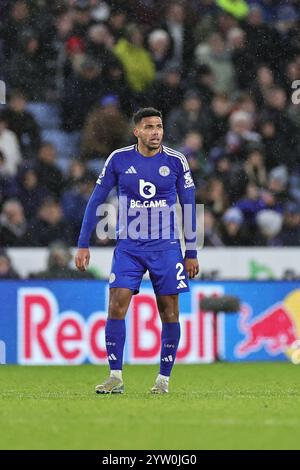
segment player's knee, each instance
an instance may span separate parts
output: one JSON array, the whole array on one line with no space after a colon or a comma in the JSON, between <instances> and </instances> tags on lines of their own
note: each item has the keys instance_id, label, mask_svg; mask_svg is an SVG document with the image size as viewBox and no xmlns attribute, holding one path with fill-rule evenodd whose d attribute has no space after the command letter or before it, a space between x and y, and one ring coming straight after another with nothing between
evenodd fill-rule
<instances>
[{"instance_id":1,"label":"player's knee","mask_svg":"<svg viewBox=\"0 0 300 470\"><path fill-rule=\"evenodd\" d=\"M160 312L160 315L163 322L169 323L174 322L178 322L179 315L178 314L174 309L165 308L164 310Z\"/></svg>"},{"instance_id":2,"label":"player's knee","mask_svg":"<svg viewBox=\"0 0 300 470\"><path fill-rule=\"evenodd\" d=\"M126 313L126 307L117 299L115 299L110 302L108 315L110 319L122 319L125 317Z\"/></svg>"}]
</instances>

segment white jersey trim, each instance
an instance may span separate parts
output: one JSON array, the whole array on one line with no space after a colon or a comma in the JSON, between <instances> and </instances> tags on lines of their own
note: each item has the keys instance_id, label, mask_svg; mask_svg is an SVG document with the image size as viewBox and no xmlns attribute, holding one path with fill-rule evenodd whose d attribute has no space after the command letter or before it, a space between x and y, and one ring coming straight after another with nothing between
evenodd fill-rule
<instances>
[{"instance_id":1,"label":"white jersey trim","mask_svg":"<svg viewBox=\"0 0 300 470\"><path fill-rule=\"evenodd\" d=\"M101 184L101 180L104 176L106 171L106 169L110 161L115 154L124 152L130 150L134 149L134 145L132 145L130 146L118 149L112 152L106 160L103 167L101 172L97 180L96 184Z\"/></svg>"},{"instance_id":2,"label":"white jersey trim","mask_svg":"<svg viewBox=\"0 0 300 470\"><path fill-rule=\"evenodd\" d=\"M189 170L189 166L185 156L179 152L176 151L167 147L163 146L163 150L164 150L166 154L180 159L183 167L184 172Z\"/></svg>"},{"instance_id":3,"label":"white jersey trim","mask_svg":"<svg viewBox=\"0 0 300 470\"><path fill-rule=\"evenodd\" d=\"M107 165L111 159L115 154L121 152L119 153L124 152L130 150L134 148L134 145L130 145L132 146L125 147L118 149L117 149L111 153L105 162L104 166L108 166Z\"/></svg>"}]
</instances>

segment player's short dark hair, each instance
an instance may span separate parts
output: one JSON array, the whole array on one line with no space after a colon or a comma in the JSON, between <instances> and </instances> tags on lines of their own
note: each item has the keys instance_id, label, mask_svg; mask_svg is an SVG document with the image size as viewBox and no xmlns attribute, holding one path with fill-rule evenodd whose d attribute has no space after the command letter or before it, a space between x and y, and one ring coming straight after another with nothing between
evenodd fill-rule
<instances>
[{"instance_id":1,"label":"player's short dark hair","mask_svg":"<svg viewBox=\"0 0 300 470\"><path fill-rule=\"evenodd\" d=\"M143 118L148 117L158 117L162 119L162 113L158 110L154 108L150 107L146 108L142 108L137 111L133 116L133 120L135 124L138 124Z\"/></svg>"}]
</instances>

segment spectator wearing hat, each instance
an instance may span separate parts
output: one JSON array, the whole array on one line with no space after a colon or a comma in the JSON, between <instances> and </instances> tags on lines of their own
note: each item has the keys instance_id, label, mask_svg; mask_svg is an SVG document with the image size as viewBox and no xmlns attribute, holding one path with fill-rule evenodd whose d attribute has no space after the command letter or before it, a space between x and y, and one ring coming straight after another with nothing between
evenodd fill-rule
<instances>
[{"instance_id":1,"label":"spectator wearing hat","mask_svg":"<svg viewBox=\"0 0 300 470\"><path fill-rule=\"evenodd\" d=\"M111 9L107 1L101 0L93 0L93 2L91 2L92 6L91 15L92 17L97 23L106 21L109 17L111 12Z\"/></svg>"},{"instance_id":2,"label":"spectator wearing hat","mask_svg":"<svg viewBox=\"0 0 300 470\"><path fill-rule=\"evenodd\" d=\"M63 97L64 93L64 88L66 81L71 80L79 64L81 64L85 57L86 47L84 38L70 35L70 30L72 27L72 18L66 13L63 20L62 18L57 27L60 27L63 31L58 30L57 35L57 48L59 48L59 55L57 61L56 80L58 91L58 96ZM62 37L58 36L60 33Z\"/></svg>"},{"instance_id":3,"label":"spectator wearing hat","mask_svg":"<svg viewBox=\"0 0 300 470\"><path fill-rule=\"evenodd\" d=\"M223 214L222 221L220 231L222 243L226 246L249 246L249 241L243 228L243 224L244 218L242 212L237 208L230 208Z\"/></svg>"},{"instance_id":4,"label":"spectator wearing hat","mask_svg":"<svg viewBox=\"0 0 300 470\"><path fill-rule=\"evenodd\" d=\"M126 143L128 135L128 126L126 118L119 108L119 99L114 95L106 95L101 99L99 104L88 114L83 133L81 152L82 158L87 159L100 158L104 159L116 148L124 146Z\"/></svg>"},{"instance_id":5,"label":"spectator wearing hat","mask_svg":"<svg viewBox=\"0 0 300 470\"><path fill-rule=\"evenodd\" d=\"M272 169L268 176L268 182L267 189L273 194L281 208L287 203L289 196L290 189L289 186L289 174L286 166L282 165ZM282 213L283 209L281 209Z\"/></svg>"},{"instance_id":6,"label":"spectator wearing hat","mask_svg":"<svg viewBox=\"0 0 300 470\"><path fill-rule=\"evenodd\" d=\"M230 115L229 122L230 127L225 137L226 153L232 157L233 159L241 161L245 160L245 157L249 144L259 144L261 139L260 135L253 130L254 122L253 118L249 112L239 110L234 112Z\"/></svg>"},{"instance_id":7,"label":"spectator wearing hat","mask_svg":"<svg viewBox=\"0 0 300 470\"><path fill-rule=\"evenodd\" d=\"M156 76L158 79L160 75L164 70L171 58L171 39L167 31L160 29L154 29L149 35L147 39L148 41L148 47L154 63L157 72Z\"/></svg>"},{"instance_id":8,"label":"spectator wearing hat","mask_svg":"<svg viewBox=\"0 0 300 470\"><path fill-rule=\"evenodd\" d=\"M75 0L73 7L73 14L74 22L71 34L71 36L77 36L75 37L85 38L87 34L89 28L93 22L91 15L91 4L89 0Z\"/></svg>"},{"instance_id":9,"label":"spectator wearing hat","mask_svg":"<svg viewBox=\"0 0 300 470\"><path fill-rule=\"evenodd\" d=\"M279 235L283 224L283 215L273 210L269 209L266 209L259 212L256 217L257 231L254 239L256 246L281 246L282 242Z\"/></svg>"},{"instance_id":10,"label":"spectator wearing hat","mask_svg":"<svg viewBox=\"0 0 300 470\"><path fill-rule=\"evenodd\" d=\"M72 58L73 57L78 54L82 55L86 52L86 47L84 39L77 36L72 35L66 40L65 45L65 51L68 57Z\"/></svg>"},{"instance_id":11,"label":"spectator wearing hat","mask_svg":"<svg viewBox=\"0 0 300 470\"><path fill-rule=\"evenodd\" d=\"M10 258L4 249L0 249L0 280L7 280L7 279L11 280L15 280L20 278L19 274L16 271L13 267Z\"/></svg>"}]
</instances>

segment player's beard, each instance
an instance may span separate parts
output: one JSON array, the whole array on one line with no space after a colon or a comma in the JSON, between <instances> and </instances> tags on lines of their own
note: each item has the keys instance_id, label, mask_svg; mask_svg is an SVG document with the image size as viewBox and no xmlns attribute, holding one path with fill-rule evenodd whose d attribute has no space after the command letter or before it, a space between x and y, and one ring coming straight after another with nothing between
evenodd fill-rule
<instances>
[{"instance_id":1,"label":"player's beard","mask_svg":"<svg viewBox=\"0 0 300 470\"><path fill-rule=\"evenodd\" d=\"M159 149L161 145L162 139L156 144L151 144L151 142L148 142L142 141L143 145L150 151L158 150Z\"/></svg>"}]
</instances>

